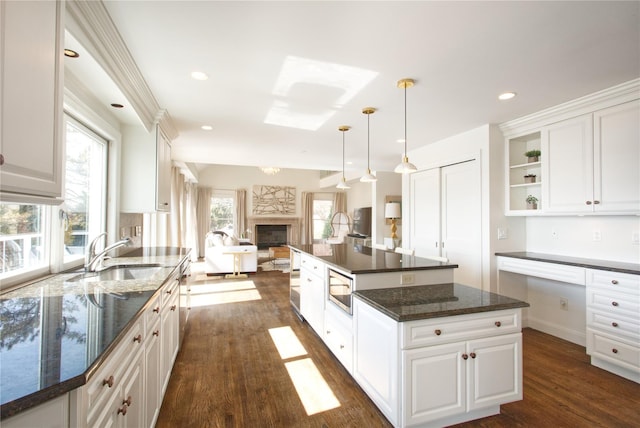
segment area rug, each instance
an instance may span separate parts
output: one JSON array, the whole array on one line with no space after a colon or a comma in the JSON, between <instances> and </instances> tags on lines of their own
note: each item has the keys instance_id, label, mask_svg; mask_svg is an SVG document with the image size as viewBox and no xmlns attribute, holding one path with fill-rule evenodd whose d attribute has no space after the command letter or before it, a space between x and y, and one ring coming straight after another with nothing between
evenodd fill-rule
<instances>
[{"instance_id":1,"label":"area rug","mask_svg":"<svg viewBox=\"0 0 640 428\"><path fill-rule=\"evenodd\" d=\"M290 273L290 264L288 260L282 259L277 259L269 261L262 262L259 266L260 270L264 272L278 270L284 273Z\"/></svg>"}]
</instances>

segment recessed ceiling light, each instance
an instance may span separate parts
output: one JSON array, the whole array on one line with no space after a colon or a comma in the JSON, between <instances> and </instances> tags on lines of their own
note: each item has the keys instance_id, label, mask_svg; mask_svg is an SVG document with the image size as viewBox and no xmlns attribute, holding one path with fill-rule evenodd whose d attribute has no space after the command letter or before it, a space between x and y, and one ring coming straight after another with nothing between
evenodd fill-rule
<instances>
[{"instance_id":1,"label":"recessed ceiling light","mask_svg":"<svg viewBox=\"0 0 640 428\"><path fill-rule=\"evenodd\" d=\"M79 53L73 50L69 49L64 49L64 55L67 57L73 58L77 58L80 56Z\"/></svg>"},{"instance_id":2,"label":"recessed ceiling light","mask_svg":"<svg viewBox=\"0 0 640 428\"><path fill-rule=\"evenodd\" d=\"M208 75L203 72L197 71L195 71L191 73L191 77L196 80L199 80L204 81L208 79Z\"/></svg>"},{"instance_id":3,"label":"recessed ceiling light","mask_svg":"<svg viewBox=\"0 0 640 428\"><path fill-rule=\"evenodd\" d=\"M205 125L201 126L201 129L208 131L209 131L213 129L213 127L209 125Z\"/></svg>"},{"instance_id":4,"label":"recessed ceiling light","mask_svg":"<svg viewBox=\"0 0 640 428\"><path fill-rule=\"evenodd\" d=\"M120 109L124 107L124 105L117 103L111 103L110 105L114 108Z\"/></svg>"},{"instance_id":5,"label":"recessed ceiling light","mask_svg":"<svg viewBox=\"0 0 640 428\"><path fill-rule=\"evenodd\" d=\"M508 100L513 98L517 95L516 94L515 92L507 92L500 94L498 97L498 99L504 101L504 100Z\"/></svg>"}]
</instances>

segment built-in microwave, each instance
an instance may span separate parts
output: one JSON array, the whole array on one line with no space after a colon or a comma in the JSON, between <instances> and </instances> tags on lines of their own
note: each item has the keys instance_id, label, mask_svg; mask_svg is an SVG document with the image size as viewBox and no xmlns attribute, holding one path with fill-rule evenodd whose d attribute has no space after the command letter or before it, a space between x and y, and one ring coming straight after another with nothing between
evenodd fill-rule
<instances>
[{"instance_id":1,"label":"built-in microwave","mask_svg":"<svg viewBox=\"0 0 640 428\"><path fill-rule=\"evenodd\" d=\"M353 279L345 274L329 269L328 294L328 300L335 304L347 313L352 314L352 303Z\"/></svg>"}]
</instances>

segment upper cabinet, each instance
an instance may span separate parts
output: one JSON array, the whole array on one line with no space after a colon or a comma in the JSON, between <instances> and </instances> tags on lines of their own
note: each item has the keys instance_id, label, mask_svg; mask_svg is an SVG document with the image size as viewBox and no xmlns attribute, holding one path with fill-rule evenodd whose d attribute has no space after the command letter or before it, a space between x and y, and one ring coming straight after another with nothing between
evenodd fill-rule
<instances>
[{"instance_id":1,"label":"upper cabinet","mask_svg":"<svg viewBox=\"0 0 640 428\"><path fill-rule=\"evenodd\" d=\"M64 1L51 2L3 1L0 5L0 155L0 188L2 200L58 204L62 195L63 141L62 111L63 91L63 75Z\"/></svg>"},{"instance_id":2,"label":"upper cabinet","mask_svg":"<svg viewBox=\"0 0 640 428\"><path fill-rule=\"evenodd\" d=\"M125 127L123 134L121 184L121 211L134 213L153 212L170 212L171 172L171 147L169 139L165 135L157 124L152 132L147 132L141 127L135 127L131 126Z\"/></svg>"},{"instance_id":3,"label":"upper cabinet","mask_svg":"<svg viewBox=\"0 0 640 428\"><path fill-rule=\"evenodd\" d=\"M639 79L575 101L532 116L501 125L506 137L506 215L574 215L592 214L613 215L640 214L640 101L638 97ZM541 150L539 161L528 160L524 153L531 150ZM527 199L536 201L536 206L527 205Z\"/></svg>"}]
</instances>

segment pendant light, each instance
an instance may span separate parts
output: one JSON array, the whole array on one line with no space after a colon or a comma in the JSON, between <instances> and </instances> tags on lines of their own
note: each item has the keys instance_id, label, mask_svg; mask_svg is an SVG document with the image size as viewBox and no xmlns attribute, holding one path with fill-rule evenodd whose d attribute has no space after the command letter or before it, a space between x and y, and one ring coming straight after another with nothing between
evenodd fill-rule
<instances>
[{"instance_id":1,"label":"pendant light","mask_svg":"<svg viewBox=\"0 0 640 428\"><path fill-rule=\"evenodd\" d=\"M374 182L377 180L376 176L371 173L370 166L370 138L369 127L370 115L374 113L376 109L372 107L366 107L362 109L362 113L367 115L367 169L365 174L360 179L361 182Z\"/></svg>"},{"instance_id":2,"label":"pendant light","mask_svg":"<svg viewBox=\"0 0 640 428\"><path fill-rule=\"evenodd\" d=\"M351 126L343 125L338 128L342 133L342 176L341 181L337 184L336 188L342 190L350 189L350 186L347 185L345 177L345 132L349 130Z\"/></svg>"},{"instance_id":3,"label":"pendant light","mask_svg":"<svg viewBox=\"0 0 640 428\"><path fill-rule=\"evenodd\" d=\"M417 171L416 166L410 163L407 156L407 113L406 92L407 88L413 87L415 83L414 79L407 78L397 81L397 88L404 88L404 153L402 161L394 170L397 173L409 173Z\"/></svg>"}]
</instances>

